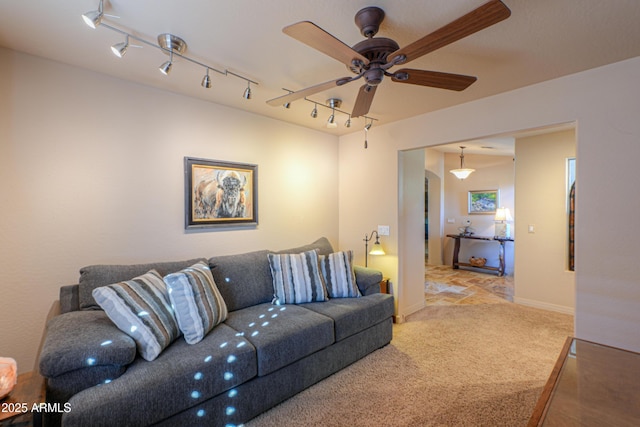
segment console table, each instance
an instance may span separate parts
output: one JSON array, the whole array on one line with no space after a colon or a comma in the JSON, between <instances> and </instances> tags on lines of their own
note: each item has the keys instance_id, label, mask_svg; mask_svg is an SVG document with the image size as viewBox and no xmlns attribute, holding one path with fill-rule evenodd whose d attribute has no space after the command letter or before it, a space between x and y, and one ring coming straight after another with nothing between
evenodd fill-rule
<instances>
[{"instance_id":1,"label":"console table","mask_svg":"<svg viewBox=\"0 0 640 427\"><path fill-rule=\"evenodd\" d=\"M457 269L461 266L470 267L494 271L496 271L499 276L503 276L505 271L505 243L509 241L513 242L514 240L510 238L505 238L481 236L453 234L447 234L448 237L455 239L452 265L453 269ZM459 262L458 258L462 239L486 241L499 243L499 267L491 266L481 266L483 267L474 266L469 263Z\"/></svg>"}]
</instances>

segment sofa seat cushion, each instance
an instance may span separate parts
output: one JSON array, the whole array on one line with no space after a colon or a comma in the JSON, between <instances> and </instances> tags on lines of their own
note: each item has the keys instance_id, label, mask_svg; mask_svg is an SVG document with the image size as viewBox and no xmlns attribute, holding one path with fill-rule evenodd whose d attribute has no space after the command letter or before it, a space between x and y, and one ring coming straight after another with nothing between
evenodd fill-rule
<instances>
[{"instance_id":1,"label":"sofa seat cushion","mask_svg":"<svg viewBox=\"0 0 640 427\"><path fill-rule=\"evenodd\" d=\"M248 341L234 330L223 323L219 325L195 345L189 345L183 340L177 340L153 361L149 362L139 358L129 366L125 375L108 383L82 391L71 398L70 403L73 411L63 416L63 424L102 425L150 425L182 411L194 407L216 395L226 392L256 376L257 369L256 350Z\"/></svg>"},{"instance_id":2,"label":"sofa seat cushion","mask_svg":"<svg viewBox=\"0 0 640 427\"><path fill-rule=\"evenodd\" d=\"M394 312L393 296L386 294L377 293L365 297L355 298L339 298L320 303L309 303L301 306L305 308L333 319L335 326L335 332L336 342L362 331L393 316Z\"/></svg>"},{"instance_id":3,"label":"sofa seat cushion","mask_svg":"<svg viewBox=\"0 0 640 427\"><path fill-rule=\"evenodd\" d=\"M47 331L39 362L39 368L42 375L49 378L56 377L85 368L98 366L121 367L130 364L136 358L136 344L132 338L118 329L103 311L79 311L62 314L50 320L47 326Z\"/></svg>"},{"instance_id":4,"label":"sofa seat cushion","mask_svg":"<svg viewBox=\"0 0 640 427\"><path fill-rule=\"evenodd\" d=\"M334 330L333 321L328 317L295 305L278 306L270 304L262 304L230 313L225 323L245 336L253 345L256 349L258 362L258 376L264 376L334 343Z\"/></svg>"}]
</instances>

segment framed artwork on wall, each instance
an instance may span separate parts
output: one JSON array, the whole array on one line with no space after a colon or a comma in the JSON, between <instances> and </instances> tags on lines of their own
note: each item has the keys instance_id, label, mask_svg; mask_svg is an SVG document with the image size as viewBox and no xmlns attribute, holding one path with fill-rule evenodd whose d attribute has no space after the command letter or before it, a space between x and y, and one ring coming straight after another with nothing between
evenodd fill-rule
<instances>
[{"instance_id":1,"label":"framed artwork on wall","mask_svg":"<svg viewBox=\"0 0 640 427\"><path fill-rule=\"evenodd\" d=\"M499 190L480 190L476 191L468 191L468 214L491 214L495 215L497 207L499 206Z\"/></svg>"},{"instance_id":2,"label":"framed artwork on wall","mask_svg":"<svg viewBox=\"0 0 640 427\"><path fill-rule=\"evenodd\" d=\"M184 157L185 179L185 228L190 229L214 227L258 226L257 195L257 165Z\"/></svg>"}]
</instances>

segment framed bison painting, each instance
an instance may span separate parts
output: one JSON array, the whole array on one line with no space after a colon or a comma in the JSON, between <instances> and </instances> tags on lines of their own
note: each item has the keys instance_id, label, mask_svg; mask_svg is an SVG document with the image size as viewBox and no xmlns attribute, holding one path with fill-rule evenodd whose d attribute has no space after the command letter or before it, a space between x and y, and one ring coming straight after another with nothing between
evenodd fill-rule
<instances>
[{"instance_id":1,"label":"framed bison painting","mask_svg":"<svg viewBox=\"0 0 640 427\"><path fill-rule=\"evenodd\" d=\"M236 163L187 157L184 158L185 171L185 197L186 203L185 216L187 229L214 227L258 226L257 206L257 165Z\"/></svg>"}]
</instances>

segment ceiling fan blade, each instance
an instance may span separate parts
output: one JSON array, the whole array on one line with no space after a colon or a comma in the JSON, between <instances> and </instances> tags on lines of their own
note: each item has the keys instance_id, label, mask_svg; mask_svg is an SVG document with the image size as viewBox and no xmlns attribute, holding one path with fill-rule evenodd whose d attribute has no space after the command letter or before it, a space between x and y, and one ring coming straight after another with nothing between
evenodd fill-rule
<instances>
[{"instance_id":1,"label":"ceiling fan blade","mask_svg":"<svg viewBox=\"0 0 640 427\"><path fill-rule=\"evenodd\" d=\"M477 80L477 77L464 75L412 69L400 69L391 77L394 82L406 83L458 91L464 90Z\"/></svg>"},{"instance_id":2,"label":"ceiling fan blade","mask_svg":"<svg viewBox=\"0 0 640 427\"><path fill-rule=\"evenodd\" d=\"M307 88L278 97L267 101L270 106L281 106L288 102L292 102L299 99L324 91L337 86L341 86L355 79L351 77L346 77L334 80L333 80L315 85Z\"/></svg>"},{"instance_id":3,"label":"ceiling fan blade","mask_svg":"<svg viewBox=\"0 0 640 427\"><path fill-rule=\"evenodd\" d=\"M501 0L492 0L487 3L420 39L388 55L390 62L395 58L399 56L405 56L406 60L397 62L398 64L409 62L449 44L468 36L483 29L493 25L507 18L512 14L510 10Z\"/></svg>"},{"instance_id":4,"label":"ceiling fan blade","mask_svg":"<svg viewBox=\"0 0 640 427\"><path fill-rule=\"evenodd\" d=\"M337 60L350 67L354 59L361 60L365 65L369 62L366 58L338 39L313 23L308 21L303 21L283 28L284 33L313 48Z\"/></svg>"},{"instance_id":5,"label":"ceiling fan blade","mask_svg":"<svg viewBox=\"0 0 640 427\"><path fill-rule=\"evenodd\" d=\"M377 88L377 86L371 86L365 83L360 89L352 113L352 117L355 118L366 115L369 111Z\"/></svg>"}]
</instances>

